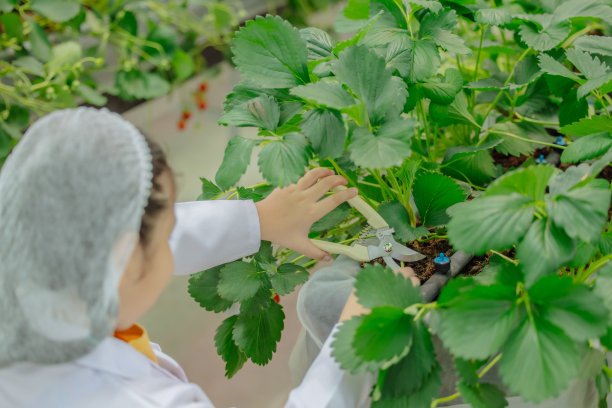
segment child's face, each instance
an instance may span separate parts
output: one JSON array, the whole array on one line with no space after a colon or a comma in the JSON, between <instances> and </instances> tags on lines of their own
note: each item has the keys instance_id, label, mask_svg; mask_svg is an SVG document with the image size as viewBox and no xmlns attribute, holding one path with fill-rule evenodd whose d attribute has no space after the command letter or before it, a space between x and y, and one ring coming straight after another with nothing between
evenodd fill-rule
<instances>
[{"instance_id":1,"label":"child's face","mask_svg":"<svg viewBox=\"0 0 612 408\"><path fill-rule=\"evenodd\" d=\"M167 193L169 202L159 215L152 230L149 242L143 246L140 242L132 254L125 271L119 287L119 312L116 330L124 330L130 327L152 307L169 282L174 270L173 256L169 244L169 239L175 224L174 204L176 195L174 181L170 171L165 171L157 177L163 191Z\"/></svg>"}]
</instances>

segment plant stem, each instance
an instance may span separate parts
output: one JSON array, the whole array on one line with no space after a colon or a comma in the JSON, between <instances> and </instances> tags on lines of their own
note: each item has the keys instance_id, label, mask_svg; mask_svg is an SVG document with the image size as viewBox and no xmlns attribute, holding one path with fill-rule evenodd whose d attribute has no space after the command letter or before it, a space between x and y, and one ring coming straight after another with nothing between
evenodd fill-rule
<instances>
[{"instance_id":1,"label":"plant stem","mask_svg":"<svg viewBox=\"0 0 612 408\"><path fill-rule=\"evenodd\" d=\"M541 121L526 117L517 112L514 112L514 115L520 119L520 122L525 122L542 125L545 126L554 126L558 127L560 123L556 122L551 122Z\"/></svg>"},{"instance_id":2,"label":"plant stem","mask_svg":"<svg viewBox=\"0 0 612 408\"><path fill-rule=\"evenodd\" d=\"M443 398L439 398L431 402L431 408L435 408L441 403L448 402L460 397L462 395L458 392L456 392L456 393L449 396Z\"/></svg>"},{"instance_id":3,"label":"plant stem","mask_svg":"<svg viewBox=\"0 0 612 408\"><path fill-rule=\"evenodd\" d=\"M481 31L479 46L477 53L477 57L476 61L475 70L473 77L473 81L476 81L478 75L479 67L481 56L482 46L486 29L488 25L480 25Z\"/></svg>"},{"instance_id":4,"label":"plant stem","mask_svg":"<svg viewBox=\"0 0 612 408\"><path fill-rule=\"evenodd\" d=\"M478 378L482 378L485 374L493 368L494 365L498 363L502 356L502 353L499 353L494 359L489 362L485 368L478 374Z\"/></svg>"},{"instance_id":5,"label":"plant stem","mask_svg":"<svg viewBox=\"0 0 612 408\"><path fill-rule=\"evenodd\" d=\"M572 45L573 42L578 38L588 33L593 30L598 29L606 29L603 25L596 23L589 25L570 36L561 46L563 48L567 48Z\"/></svg>"},{"instance_id":6,"label":"plant stem","mask_svg":"<svg viewBox=\"0 0 612 408\"><path fill-rule=\"evenodd\" d=\"M487 130L487 134L485 134L485 136L488 134L496 134L503 135L530 143L542 145L557 148L564 149L567 147L556 145L556 144L525 138L521 136L516 135L512 133L494 130L495 129L489 129L491 130Z\"/></svg>"},{"instance_id":7,"label":"plant stem","mask_svg":"<svg viewBox=\"0 0 612 408\"><path fill-rule=\"evenodd\" d=\"M349 184L355 187L357 187L357 183L354 182L338 165L333 159L329 158L329 162L331 163L335 170L337 174L341 175L346 178Z\"/></svg>"},{"instance_id":8,"label":"plant stem","mask_svg":"<svg viewBox=\"0 0 612 408\"><path fill-rule=\"evenodd\" d=\"M531 46L524 51L516 62L514 67L504 84L504 87L508 85L512 79L514 75L517 66L532 50ZM482 120L483 124L492 110L496 105L504 92L503 88L499 92L494 100L489 107L484 116Z\"/></svg>"},{"instance_id":9,"label":"plant stem","mask_svg":"<svg viewBox=\"0 0 612 408\"><path fill-rule=\"evenodd\" d=\"M501 257L502 258L514 264L514 265L518 265L519 263L519 261L511 258L495 250L491 250L488 252L490 252Z\"/></svg>"},{"instance_id":10,"label":"plant stem","mask_svg":"<svg viewBox=\"0 0 612 408\"><path fill-rule=\"evenodd\" d=\"M582 282L586 282L587 279L594 273L609 262L612 258L612 254L609 254L592 263L586 271L582 274L581 279Z\"/></svg>"}]
</instances>

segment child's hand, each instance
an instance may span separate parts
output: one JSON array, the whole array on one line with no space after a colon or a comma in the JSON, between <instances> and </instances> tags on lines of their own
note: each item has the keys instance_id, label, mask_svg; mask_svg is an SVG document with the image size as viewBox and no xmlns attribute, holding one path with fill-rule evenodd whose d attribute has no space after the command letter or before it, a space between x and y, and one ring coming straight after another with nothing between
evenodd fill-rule
<instances>
[{"instance_id":1,"label":"child's hand","mask_svg":"<svg viewBox=\"0 0 612 408\"><path fill-rule=\"evenodd\" d=\"M320 260L326 259L329 255L312 244L307 237L312 224L330 212L339 205L357 195L357 189L351 188L321 199L328 191L337 186L347 184L346 179L325 168L317 168L308 172L297 183L284 188L277 188L267 197L256 204L259 216L262 240L266 240L301 253L310 258Z\"/></svg>"}]
</instances>

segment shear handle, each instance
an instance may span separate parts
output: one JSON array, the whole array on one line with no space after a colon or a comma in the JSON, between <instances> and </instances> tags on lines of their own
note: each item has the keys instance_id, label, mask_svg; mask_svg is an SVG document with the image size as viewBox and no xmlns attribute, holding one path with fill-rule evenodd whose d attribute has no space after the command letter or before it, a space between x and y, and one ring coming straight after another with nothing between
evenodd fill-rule
<instances>
[{"instance_id":1,"label":"shear handle","mask_svg":"<svg viewBox=\"0 0 612 408\"><path fill-rule=\"evenodd\" d=\"M311 239L312 243L319 248L329 253L345 255L357 261L362 262L366 262L370 261L370 258L367 247L359 245L349 246L331 242L321 240Z\"/></svg>"},{"instance_id":2,"label":"shear handle","mask_svg":"<svg viewBox=\"0 0 612 408\"><path fill-rule=\"evenodd\" d=\"M389 227L388 223L368 204L359 196L357 196L347 201L350 205L361 213L366 219L369 225L375 229L377 229ZM347 189L343 186L338 186L333 189L334 192L338 192Z\"/></svg>"}]
</instances>

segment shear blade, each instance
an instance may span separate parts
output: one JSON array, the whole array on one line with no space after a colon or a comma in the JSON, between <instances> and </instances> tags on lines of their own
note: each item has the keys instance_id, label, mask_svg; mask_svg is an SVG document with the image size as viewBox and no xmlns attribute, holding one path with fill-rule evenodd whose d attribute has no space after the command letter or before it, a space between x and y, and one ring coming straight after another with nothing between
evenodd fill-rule
<instances>
[{"instance_id":1,"label":"shear blade","mask_svg":"<svg viewBox=\"0 0 612 408\"><path fill-rule=\"evenodd\" d=\"M398 243L393 246L393 249L391 253L391 257L400 261L407 262L415 262L424 259L426 256L416 251Z\"/></svg>"}]
</instances>

